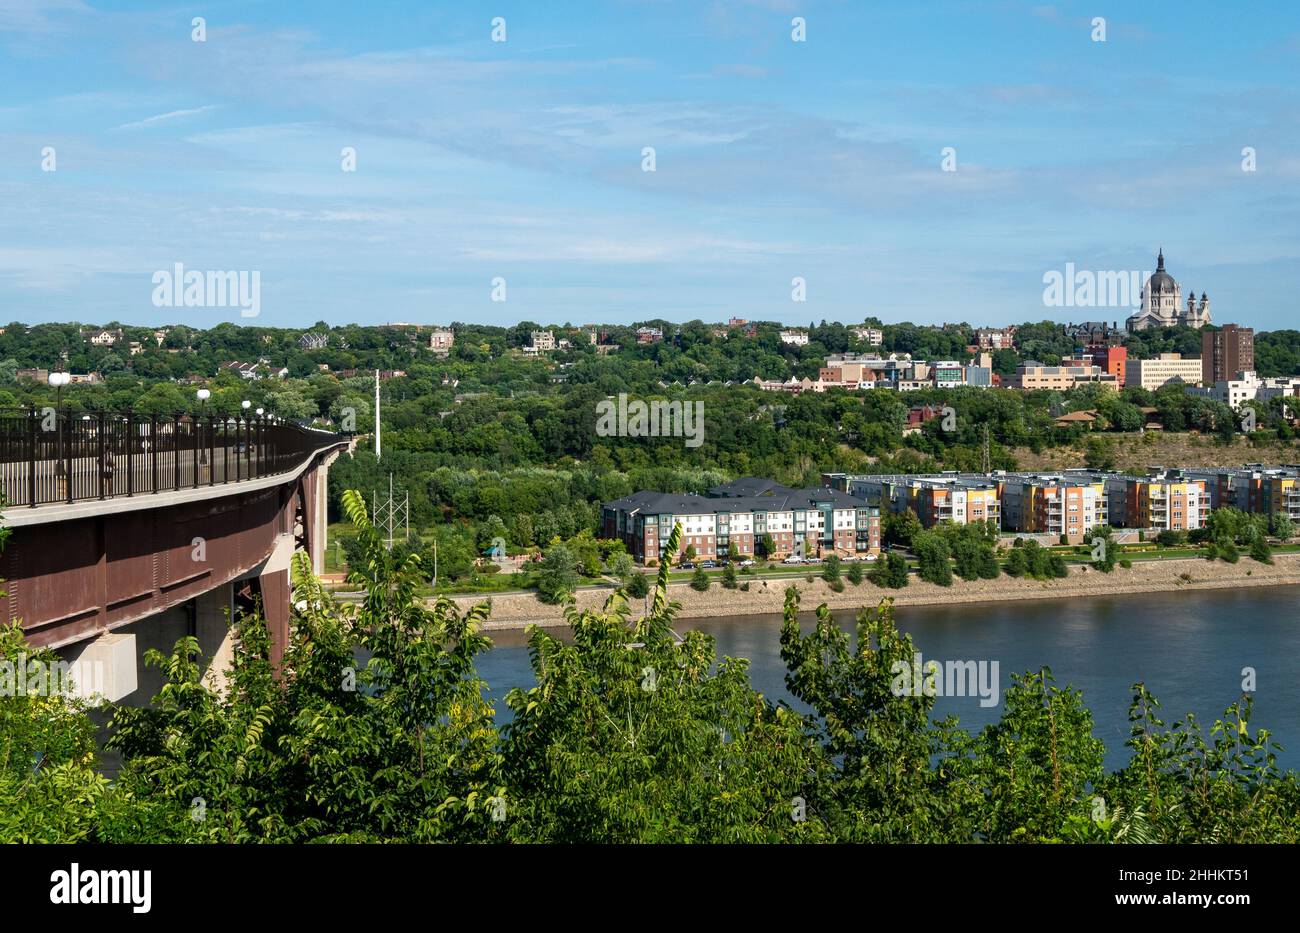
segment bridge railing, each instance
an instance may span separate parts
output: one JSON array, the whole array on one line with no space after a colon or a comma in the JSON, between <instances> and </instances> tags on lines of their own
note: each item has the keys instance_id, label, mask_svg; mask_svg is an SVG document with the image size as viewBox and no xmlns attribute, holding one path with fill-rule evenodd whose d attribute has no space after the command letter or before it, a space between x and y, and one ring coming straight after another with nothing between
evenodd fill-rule
<instances>
[{"instance_id":1,"label":"bridge railing","mask_svg":"<svg viewBox=\"0 0 1300 933\"><path fill-rule=\"evenodd\" d=\"M258 416L126 414L47 409L0 410L0 487L6 506L29 506L131 496L238 482L286 472L301 463L309 454L341 442L343 436L307 429Z\"/></svg>"}]
</instances>

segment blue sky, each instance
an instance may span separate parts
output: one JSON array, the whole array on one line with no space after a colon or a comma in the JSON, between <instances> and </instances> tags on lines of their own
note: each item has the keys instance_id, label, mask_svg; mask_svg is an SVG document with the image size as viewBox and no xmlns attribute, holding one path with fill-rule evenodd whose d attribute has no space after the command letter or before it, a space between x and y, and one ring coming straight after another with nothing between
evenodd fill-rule
<instances>
[{"instance_id":1,"label":"blue sky","mask_svg":"<svg viewBox=\"0 0 1300 933\"><path fill-rule=\"evenodd\" d=\"M1182 287L1209 292L1216 321L1300 328L1300 5L1200 3L840 2L801 0L445 3L213 0L190 3L0 0L0 319L212 324L240 320L239 310L153 307L153 272L173 268L260 271L262 324L421 322L555 322L751 319L1002 323L1030 319L1124 319L1130 308L1045 308L1043 274L1052 270L1151 270L1159 246ZM205 17L206 42L191 41L193 16ZM340 151L356 149L357 171L342 172ZM806 42L790 41L794 16L806 20ZM642 148L655 148L656 172L642 172ZM791 301L793 277L806 280L806 302ZM507 301L491 301L493 278L505 278ZM1092 41L1094 16L1106 18L1106 42ZM490 39L495 16L506 19L506 42ZM956 149L956 171L941 170L943 148ZM1243 147L1256 150L1256 171L1242 171ZM44 148L54 148L56 171L41 171Z\"/></svg>"}]
</instances>

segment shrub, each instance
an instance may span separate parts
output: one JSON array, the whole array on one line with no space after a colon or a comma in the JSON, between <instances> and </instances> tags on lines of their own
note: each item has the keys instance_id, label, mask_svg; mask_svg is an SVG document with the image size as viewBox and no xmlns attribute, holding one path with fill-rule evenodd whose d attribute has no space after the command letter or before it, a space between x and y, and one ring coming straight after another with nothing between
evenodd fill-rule
<instances>
[{"instance_id":1,"label":"shrub","mask_svg":"<svg viewBox=\"0 0 1300 933\"><path fill-rule=\"evenodd\" d=\"M711 584L711 580L702 567L697 566L691 578L690 583L691 588L699 592L703 592L708 590Z\"/></svg>"},{"instance_id":2,"label":"shrub","mask_svg":"<svg viewBox=\"0 0 1300 933\"><path fill-rule=\"evenodd\" d=\"M631 575L625 586L625 591L628 596L639 599L643 598L648 594L650 586L648 575L637 572Z\"/></svg>"}]
</instances>

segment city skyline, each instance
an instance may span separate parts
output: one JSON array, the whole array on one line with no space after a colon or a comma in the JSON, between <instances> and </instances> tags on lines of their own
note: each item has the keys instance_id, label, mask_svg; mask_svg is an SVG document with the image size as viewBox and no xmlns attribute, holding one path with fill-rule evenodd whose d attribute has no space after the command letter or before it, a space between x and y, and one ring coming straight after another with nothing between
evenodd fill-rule
<instances>
[{"instance_id":1,"label":"city skyline","mask_svg":"<svg viewBox=\"0 0 1300 933\"><path fill-rule=\"evenodd\" d=\"M394 2L381 11L227 2L203 10L8 0L0 4L0 78L9 92L0 108L0 186L11 222L0 236L0 296L11 320L212 326L223 321L281 327L392 321L569 324L750 318L800 326L823 320L985 324L1127 319L1134 307L1046 307L1043 276L1058 270L1151 271L1162 247L1174 279L1213 298L1215 319L1270 331L1293 325L1300 278L1294 234L1299 216L1295 77L1300 11L1282 6L1219 17L1209 4L1152 3L1137 11L1033 3L944 3L941 10L874 9L810 2L564 4L541 11L513 1L451 12ZM235 307L157 308L153 275L176 266L260 274L260 314L247 318ZM793 19L804 21L807 41L792 42ZM803 279L806 302L791 301L794 279ZM1095 41L1094 16L1105 16L1105 42ZM354 151L356 171L343 171L345 147ZM654 172L644 171L646 146L654 148Z\"/></svg>"}]
</instances>

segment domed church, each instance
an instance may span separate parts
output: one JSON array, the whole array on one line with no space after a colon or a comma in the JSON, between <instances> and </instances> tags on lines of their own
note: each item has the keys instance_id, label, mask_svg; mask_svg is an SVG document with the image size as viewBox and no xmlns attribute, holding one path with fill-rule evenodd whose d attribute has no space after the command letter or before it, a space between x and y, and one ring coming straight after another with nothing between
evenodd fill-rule
<instances>
[{"instance_id":1,"label":"domed church","mask_svg":"<svg viewBox=\"0 0 1300 933\"><path fill-rule=\"evenodd\" d=\"M1157 269L1147 281L1141 293L1141 309L1127 319L1127 328L1130 332L1139 331L1149 328L1182 325L1199 328L1211 323L1210 307L1207 295L1203 291L1198 303L1194 291L1189 295L1185 308L1182 303L1180 287L1174 278L1166 272L1162 248L1158 253Z\"/></svg>"}]
</instances>

